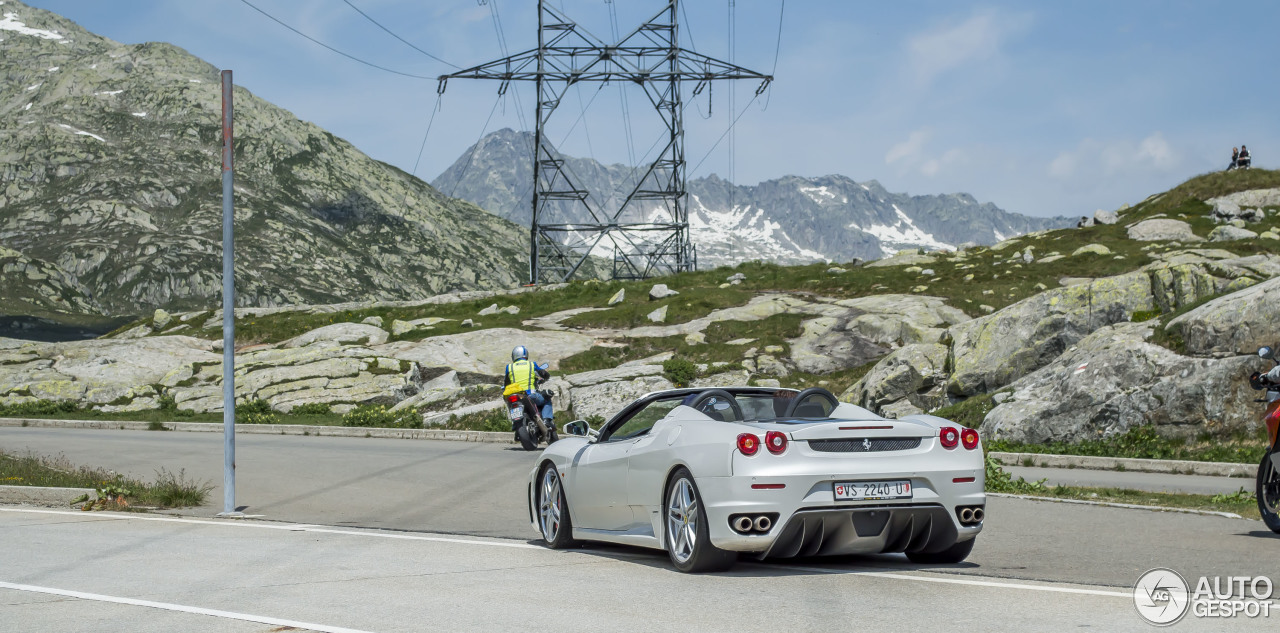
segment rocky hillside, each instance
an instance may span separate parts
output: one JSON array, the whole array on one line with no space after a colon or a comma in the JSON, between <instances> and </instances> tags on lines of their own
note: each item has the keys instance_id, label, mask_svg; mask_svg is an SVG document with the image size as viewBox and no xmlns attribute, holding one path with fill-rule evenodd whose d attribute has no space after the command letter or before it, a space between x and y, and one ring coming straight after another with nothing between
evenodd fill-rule
<instances>
[{"instance_id":1,"label":"rocky hillside","mask_svg":"<svg viewBox=\"0 0 1280 633\"><path fill-rule=\"evenodd\" d=\"M57 15L8 0L0 8L0 260L0 315L139 314L158 308L197 309L217 305L221 284L220 88L218 70L178 48L165 43L121 44L98 36ZM239 87L236 91L237 288L239 305L265 306L359 300L407 300L455 290L512 287L526 266L521 229L466 202L450 199L400 170L367 157L346 142Z\"/></svg>"},{"instance_id":2,"label":"rocky hillside","mask_svg":"<svg viewBox=\"0 0 1280 633\"><path fill-rule=\"evenodd\" d=\"M713 175L688 182L691 231L702 267L730 265L755 259L790 264L826 261L874 260L904 249L946 250L965 243L987 245L1025 233L1074 225L1074 218L1034 218L1004 211L990 203L980 203L967 193L917 196L889 192L874 180L859 183L840 175L811 178L788 176L751 186L739 186ZM529 224L532 134L504 129L486 136L432 182L440 190L467 200L523 226ZM590 159L565 157L570 171L581 181L575 183L593 192L604 192L603 209L617 209L640 173L626 165L605 165ZM565 222L582 221L586 216L566 208L559 212Z\"/></svg>"},{"instance_id":3,"label":"rocky hillside","mask_svg":"<svg viewBox=\"0 0 1280 633\"><path fill-rule=\"evenodd\" d=\"M505 291L457 293L422 300L238 309L238 396L286 412L304 405L326 405L339 412L370 402L418 412L429 425L456 413L497 407L497 386L511 346L524 343L538 360L551 362L561 416L609 416L632 397L673 384L661 363L677 356L698 366L694 385L743 384L828 387L849 401L890 417L930 412L981 428L987 437L1027 443L1105 438L1148 424L1167 436L1255 437L1261 422L1246 376L1266 365L1252 354L1258 345L1280 343L1280 172L1256 171L1202 176L1130 208L1097 213L1094 226L1034 233L986 247L931 253L908 251L860 266L750 264L667 277L663 283L590 281ZM179 412L221 409L219 312L157 313L101 340L52 344L0 339L0 409L65 400L110 414L168 406Z\"/></svg>"}]
</instances>

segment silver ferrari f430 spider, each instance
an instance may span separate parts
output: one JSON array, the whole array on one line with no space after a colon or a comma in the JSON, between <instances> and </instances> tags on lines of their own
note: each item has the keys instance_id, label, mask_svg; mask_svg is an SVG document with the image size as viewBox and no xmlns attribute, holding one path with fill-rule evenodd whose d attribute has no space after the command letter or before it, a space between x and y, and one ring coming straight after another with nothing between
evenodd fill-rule
<instances>
[{"instance_id":1,"label":"silver ferrari f430 spider","mask_svg":"<svg viewBox=\"0 0 1280 633\"><path fill-rule=\"evenodd\" d=\"M566 548L584 539L666 550L675 568L689 573L729 568L740 554L769 558L902 552L915 563L955 563L967 558L984 523L984 457L977 432L934 416L916 415L890 420L839 400L823 388L797 390L749 387L707 389L676 389L647 394L628 405L596 431L580 420L564 425L565 437L548 447L538 458L529 480L529 516L533 527L551 548Z\"/></svg>"}]
</instances>

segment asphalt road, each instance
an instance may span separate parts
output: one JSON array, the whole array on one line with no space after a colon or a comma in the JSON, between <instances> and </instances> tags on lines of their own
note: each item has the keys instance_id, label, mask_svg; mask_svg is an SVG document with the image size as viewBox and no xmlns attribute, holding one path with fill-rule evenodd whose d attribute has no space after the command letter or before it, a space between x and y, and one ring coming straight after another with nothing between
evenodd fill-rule
<instances>
[{"instance_id":1,"label":"asphalt road","mask_svg":"<svg viewBox=\"0 0 1280 633\"><path fill-rule=\"evenodd\" d=\"M238 498L248 512L272 521L339 527L320 530L277 522L256 530L250 523L204 520L221 508L221 489L214 488L210 506L186 511L190 522L0 510L0 614L0 630L268 630L268 626L208 615L43 593L41 587L193 606L362 630L650 630L674 627L690 630L838 630L867 625L1023 631L1087 627L1104 630L1146 630L1125 593L1148 568L1170 567L1193 579L1203 575L1280 575L1273 553L1280 542L1260 521L1001 498L989 499L987 525L970 559L961 565L924 569L897 555L741 565L729 575L692 577L673 573L661 552L599 546L562 554L534 546L522 494L533 455L499 445L421 441L252 435L238 438ZM0 428L0 449L55 454L149 480L159 466L220 484L222 438L207 434ZM1178 628L1217 630L1260 626L1257 621L1182 622ZM348 527L385 528L373 533Z\"/></svg>"},{"instance_id":2,"label":"asphalt road","mask_svg":"<svg viewBox=\"0 0 1280 633\"><path fill-rule=\"evenodd\" d=\"M1125 471L1107 471L1075 469L1005 466L1005 470L1018 477L1031 481L1046 479L1052 484L1088 487L1113 487L1158 492L1185 493L1212 495L1236 492L1242 487L1252 492L1255 482L1254 478L1187 475L1172 476L1168 474Z\"/></svg>"}]
</instances>

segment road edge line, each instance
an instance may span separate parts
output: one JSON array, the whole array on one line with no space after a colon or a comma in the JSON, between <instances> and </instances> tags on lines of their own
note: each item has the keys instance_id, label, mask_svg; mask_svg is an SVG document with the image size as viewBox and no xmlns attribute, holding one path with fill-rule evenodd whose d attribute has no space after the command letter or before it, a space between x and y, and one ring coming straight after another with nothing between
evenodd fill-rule
<instances>
[{"instance_id":1,"label":"road edge line","mask_svg":"<svg viewBox=\"0 0 1280 633\"><path fill-rule=\"evenodd\" d=\"M1164 506L1158 506L1075 499L1069 499L1007 493L986 492L986 496L1075 504L1143 510L1163 512L1173 512L1211 516L1233 519L1247 519L1240 515L1228 512L1202 510Z\"/></svg>"},{"instance_id":2,"label":"road edge line","mask_svg":"<svg viewBox=\"0 0 1280 633\"><path fill-rule=\"evenodd\" d=\"M213 617L317 631L324 633L370 633L362 630L311 623L192 606L122 597L31 585L12 583L0 581L0 589L4 589L68 597L77 599L135 606Z\"/></svg>"}]
</instances>

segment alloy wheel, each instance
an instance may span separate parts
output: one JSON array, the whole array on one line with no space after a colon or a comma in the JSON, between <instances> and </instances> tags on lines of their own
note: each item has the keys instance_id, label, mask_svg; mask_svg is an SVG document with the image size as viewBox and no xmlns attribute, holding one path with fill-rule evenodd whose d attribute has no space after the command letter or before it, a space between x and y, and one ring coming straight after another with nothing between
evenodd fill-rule
<instances>
[{"instance_id":1,"label":"alloy wheel","mask_svg":"<svg viewBox=\"0 0 1280 633\"><path fill-rule=\"evenodd\" d=\"M696 543L699 512L696 496L691 482L682 478L675 485L668 500L667 539L672 555L677 562L684 563L692 557Z\"/></svg>"},{"instance_id":2,"label":"alloy wheel","mask_svg":"<svg viewBox=\"0 0 1280 633\"><path fill-rule=\"evenodd\" d=\"M544 539L548 542L554 541L560 530L562 513L560 481L557 473L554 468L547 468L542 476L539 514L540 526Z\"/></svg>"}]
</instances>

